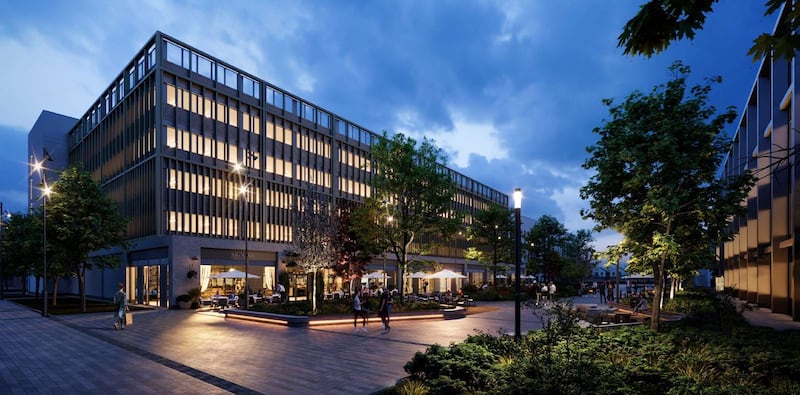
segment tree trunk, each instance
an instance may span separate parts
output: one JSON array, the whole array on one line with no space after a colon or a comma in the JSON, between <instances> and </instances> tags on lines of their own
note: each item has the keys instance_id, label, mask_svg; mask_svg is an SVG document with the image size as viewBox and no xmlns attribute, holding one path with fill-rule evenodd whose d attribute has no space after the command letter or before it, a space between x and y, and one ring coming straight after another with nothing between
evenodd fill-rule
<instances>
[{"instance_id":1,"label":"tree trunk","mask_svg":"<svg viewBox=\"0 0 800 395\"><path fill-rule=\"evenodd\" d=\"M676 290L676 285L675 276L673 276L672 279L670 286L670 294L669 298L670 300L674 299L675 294Z\"/></svg>"},{"instance_id":2,"label":"tree trunk","mask_svg":"<svg viewBox=\"0 0 800 395\"><path fill-rule=\"evenodd\" d=\"M57 300L58 282L58 278L55 278L54 281L54 285L52 295L52 305L55 306L57 305Z\"/></svg>"},{"instance_id":3,"label":"tree trunk","mask_svg":"<svg viewBox=\"0 0 800 395\"><path fill-rule=\"evenodd\" d=\"M312 285L312 292L310 296L311 296L312 300L312 315L316 315L317 311L317 301L316 297L317 281L317 270L315 269L313 270L312 271L312 279L313 277Z\"/></svg>"},{"instance_id":4,"label":"tree trunk","mask_svg":"<svg viewBox=\"0 0 800 395\"><path fill-rule=\"evenodd\" d=\"M79 269L78 274L79 287L80 303L80 311L83 313L87 312L86 303L85 282L84 271Z\"/></svg>"}]
</instances>

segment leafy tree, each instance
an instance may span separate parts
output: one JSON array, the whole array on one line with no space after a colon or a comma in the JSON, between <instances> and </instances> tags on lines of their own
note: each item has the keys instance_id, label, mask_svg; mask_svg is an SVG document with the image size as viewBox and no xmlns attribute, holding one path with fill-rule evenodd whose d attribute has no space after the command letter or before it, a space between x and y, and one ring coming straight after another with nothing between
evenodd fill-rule
<instances>
[{"instance_id":1,"label":"leafy tree","mask_svg":"<svg viewBox=\"0 0 800 395\"><path fill-rule=\"evenodd\" d=\"M31 214L18 213L3 221L8 226L3 231L3 265L4 276L19 276L34 275L36 279L36 294L38 299L40 277L42 273L42 233L41 210L37 208Z\"/></svg>"},{"instance_id":2,"label":"leafy tree","mask_svg":"<svg viewBox=\"0 0 800 395\"><path fill-rule=\"evenodd\" d=\"M581 197L590 201L590 209L581 214L598 222L597 229L612 228L624 236L620 249L633 254L629 263L634 268L648 266L654 275L656 300L653 304L652 328L658 331L665 274L680 267L702 267L715 259L710 247L723 238L722 231L731 216L742 212L744 208L739 204L753 185L753 176L748 172L736 177L715 177L723 155L730 143L722 133L724 126L736 119L733 107L718 115L715 108L707 105L710 83L720 83L720 77L710 79L709 84L687 88L686 81L690 68L677 61L669 69L675 76L670 82L656 86L649 95L636 91L615 107L611 98L603 101L610 109L611 119L593 131L601 137L596 144L587 148L589 156L582 167L597 171L581 190Z\"/></svg>"},{"instance_id":3,"label":"leafy tree","mask_svg":"<svg viewBox=\"0 0 800 395\"><path fill-rule=\"evenodd\" d=\"M575 233L569 233L564 240L562 251L565 265L565 271L566 277L578 281L582 281L591 275L595 262L593 258L595 251L592 243L594 240L591 230L579 230Z\"/></svg>"},{"instance_id":4,"label":"leafy tree","mask_svg":"<svg viewBox=\"0 0 800 395\"><path fill-rule=\"evenodd\" d=\"M446 158L431 140L425 139L417 147L417 141L398 133L390 139L384 130L383 136L377 139L371 150L374 173L372 180L373 193L359 210L361 218L372 218L372 220L354 221L354 230L362 238L377 236L378 244L387 248L395 255L401 281L408 267L410 253L416 244L420 254L438 240L447 239L457 231L460 219L452 209L452 198L455 192L455 185L446 167ZM400 286L400 294L403 301L405 287Z\"/></svg>"},{"instance_id":5,"label":"leafy tree","mask_svg":"<svg viewBox=\"0 0 800 395\"><path fill-rule=\"evenodd\" d=\"M294 256L295 261L308 273L312 274L314 279L310 296L312 300L312 313L317 314L317 274L319 270L331 266L337 257L335 241L338 232L336 224L332 221L331 208L329 198L313 189L308 189L302 199L301 207L295 207L293 218L293 228L292 241L289 246L289 253Z\"/></svg>"},{"instance_id":6,"label":"leafy tree","mask_svg":"<svg viewBox=\"0 0 800 395\"><path fill-rule=\"evenodd\" d=\"M98 183L91 179L90 174L82 170L80 166L72 166L60 173L59 181L52 186L52 194L47 206L48 244L48 264L60 262L68 272L76 276L79 284L81 311L86 313L85 270L111 268L118 266L120 261L118 256L105 254L90 255L91 253L117 246L128 247L123 238L127 220L119 214L115 202L103 193ZM52 260L50 251L52 245Z\"/></svg>"},{"instance_id":7,"label":"leafy tree","mask_svg":"<svg viewBox=\"0 0 800 395\"><path fill-rule=\"evenodd\" d=\"M467 259L475 259L492 273L492 278L496 278L498 272L505 271L512 258L513 241L511 236L514 231L512 211L497 204L491 204L484 210L479 211L474 215L473 222L467 229L467 239L478 247L470 247L465 255Z\"/></svg>"},{"instance_id":8,"label":"leafy tree","mask_svg":"<svg viewBox=\"0 0 800 395\"><path fill-rule=\"evenodd\" d=\"M536 269L544 275L544 281L550 281L554 280L561 275L565 263L562 253L567 241L569 238L569 233L564 225L554 217L547 215L542 215L534 224L530 230L525 236L525 245L529 252Z\"/></svg>"},{"instance_id":9,"label":"leafy tree","mask_svg":"<svg viewBox=\"0 0 800 395\"><path fill-rule=\"evenodd\" d=\"M686 38L693 39L696 31L702 29L706 19L706 15L713 12L713 6L718 0L650 0L642 5L638 13L626 23L619 37L618 46L624 48L624 54L652 56L666 49L674 41ZM800 35L796 34L800 26L800 8L793 6L793 0L765 0L765 15L770 15L784 7L787 11L787 17L781 20L774 34L763 33L753 40L753 45L747 53L756 61L774 52L775 56L790 59L800 47Z\"/></svg>"},{"instance_id":10,"label":"leafy tree","mask_svg":"<svg viewBox=\"0 0 800 395\"><path fill-rule=\"evenodd\" d=\"M378 234L362 238L355 231L352 225L354 221L358 222L365 221L373 221L376 216L370 216L366 218L359 218L367 211L357 211L355 205L350 202L345 202L338 209L333 219L337 225L334 237L334 244L336 248L337 256L332 268L336 275L350 280L351 292L353 279L359 278L364 274L366 266L371 260L372 256L380 254L382 250L377 243Z\"/></svg>"}]
</instances>

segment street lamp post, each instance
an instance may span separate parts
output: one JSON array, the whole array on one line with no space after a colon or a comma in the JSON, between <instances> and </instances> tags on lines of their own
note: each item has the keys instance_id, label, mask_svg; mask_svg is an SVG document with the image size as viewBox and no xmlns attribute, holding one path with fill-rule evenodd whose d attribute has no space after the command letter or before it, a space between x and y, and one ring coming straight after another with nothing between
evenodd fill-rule
<instances>
[{"instance_id":1,"label":"street lamp post","mask_svg":"<svg viewBox=\"0 0 800 395\"><path fill-rule=\"evenodd\" d=\"M44 160L33 163L33 170L39 173L42 185L42 210L43 227L42 231L43 237L42 253L43 265L43 299L42 316L48 316L48 307L47 300L48 296L47 289L47 255L46 250L47 246L46 217L46 213L47 201L51 193L51 188L47 183L46 177L44 170L43 164L45 160L53 160L45 149Z\"/></svg>"},{"instance_id":2,"label":"street lamp post","mask_svg":"<svg viewBox=\"0 0 800 395\"><path fill-rule=\"evenodd\" d=\"M522 193L520 188L515 188L513 195L514 205L515 229L515 341L521 341L521 303L520 299L521 287L520 283L521 269L521 209Z\"/></svg>"},{"instance_id":3,"label":"street lamp post","mask_svg":"<svg viewBox=\"0 0 800 395\"><path fill-rule=\"evenodd\" d=\"M249 171L257 157L255 153L247 151L246 150L243 164L237 164L235 168L236 172L243 171L244 173L244 181L239 188L239 192L242 196L244 206L243 211L242 231L244 239L245 255L245 282L244 286L245 290L245 310L249 310L249 287L248 283L249 277L249 248L248 241L249 237L248 220L248 215L249 199L248 195L250 187Z\"/></svg>"},{"instance_id":4,"label":"street lamp post","mask_svg":"<svg viewBox=\"0 0 800 395\"><path fill-rule=\"evenodd\" d=\"M3 204L4 203L0 202L0 300L4 299L5 278L2 264L3 262L3 253L2 249L3 239L3 228L5 225L3 219L5 215L5 211L3 209Z\"/></svg>"},{"instance_id":5,"label":"street lamp post","mask_svg":"<svg viewBox=\"0 0 800 395\"><path fill-rule=\"evenodd\" d=\"M46 220L46 212L47 200L49 196L50 192L50 188L45 183L43 191L43 252L43 306L42 315L46 317L48 313L48 304L47 297L48 299L47 284L47 258L46 249L47 243Z\"/></svg>"}]
</instances>

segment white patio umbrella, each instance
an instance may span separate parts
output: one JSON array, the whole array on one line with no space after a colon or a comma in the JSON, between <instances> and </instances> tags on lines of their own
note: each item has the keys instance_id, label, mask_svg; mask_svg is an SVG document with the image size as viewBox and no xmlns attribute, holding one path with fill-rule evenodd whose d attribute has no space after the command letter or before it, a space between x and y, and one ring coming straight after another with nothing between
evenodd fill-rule
<instances>
[{"instance_id":1,"label":"white patio umbrella","mask_svg":"<svg viewBox=\"0 0 800 395\"><path fill-rule=\"evenodd\" d=\"M496 278L503 279L507 279L508 277L506 275L500 274L494 277Z\"/></svg>"},{"instance_id":2,"label":"white patio umbrella","mask_svg":"<svg viewBox=\"0 0 800 395\"><path fill-rule=\"evenodd\" d=\"M445 280L454 279L464 279L468 277L464 275L447 269L445 269L428 276L427 279ZM449 282L445 281L446 282L438 282L439 287L433 289L439 289L440 292L444 286L447 291L449 291Z\"/></svg>"},{"instance_id":3,"label":"white patio umbrella","mask_svg":"<svg viewBox=\"0 0 800 395\"><path fill-rule=\"evenodd\" d=\"M235 279L244 279L245 277L250 278L261 278L260 276L253 274L249 274L235 269L231 269L233 270L217 273L209 277L212 278L217 278L228 279L226 278Z\"/></svg>"},{"instance_id":4,"label":"white patio umbrella","mask_svg":"<svg viewBox=\"0 0 800 395\"><path fill-rule=\"evenodd\" d=\"M363 278L368 279L379 279L390 278L392 277L385 274L386 273L378 272L372 272L374 273L370 273L363 277Z\"/></svg>"},{"instance_id":5,"label":"white patio umbrella","mask_svg":"<svg viewBox=\"0 0 800 395\"><path fill-rule=\"evenodd\" d=\"M413 278L419 279L423 279L429 276L429 274L421 271L419 271L417 272L409 274L408 274L404 277L415 279Z\"/></svg>"},{"instance_id":6,"label":"white patio umbrella","mask_svg":"<svg viewBox=\"0 0 800 395\"><path fill-rule=\"evenodd\" d=\"M433 274L427 276L426 278L431 279L463 279L468 277L464 275L447 269L445 269L440 271Z\"/></svg>"}]
</instances>

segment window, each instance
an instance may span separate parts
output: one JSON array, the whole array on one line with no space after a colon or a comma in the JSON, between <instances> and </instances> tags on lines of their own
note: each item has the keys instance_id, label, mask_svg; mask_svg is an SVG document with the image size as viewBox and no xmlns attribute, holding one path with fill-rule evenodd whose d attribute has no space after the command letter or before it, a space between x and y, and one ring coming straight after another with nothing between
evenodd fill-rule
<instances>
[{"instance_id":1,"label":"window","mask_svg":"<svg viewBox=\"0 0 800 395\"><path fill-rule=\"evenodd\" d=\"M208 78L213 79L213 63L208 59L200 55L193 54L192 70L197 73Z\"/></svg>"},{"instance_id":2,"label":"window","mask_svg":"<svg viewBox=\"0 0 800 395\"><path fill-rule=\"evenodd\" d=\"M315 113L316 109L308 104L306 103L302 103L302 117L311 122L315 122Z\"/></svg>"},{"instance_id":3,"label":"window","mask_svg":"<svg viewBox=\"0 0 800 395\"><path fill-rule=\"evenodd\" d=\"M148 69L152 69L155 65L156 61L155 54L155 44L154 44L148 49L147 53L148 63Z\"/></svg>"},{"instance_id":4,"label":"window","mask_svg":"<svg viewBox=\"0 0 800 395\"><path fill-rule=\"evenodd\" d=\"M244 93L253 97L260 100L260 83L246 76L242 76L243 86L242 88Z\"/></svg>"},{"instance_id":5,"label":"window","mask_svg":"<svg viewBox=\"0 0 800 395\"><path fill-rule=\"evenodd\" d=\"M182 62L184 49L178 46L171 42L165 40L166 44L167 57L167 61L171 63L175 64L179 66L183 66Z\"/></svg>"},{"instance_id":6,"label":"window","mask_svg":"<svg viewBox=\"0 0 800 395\"><path fill-rule=\"evenodd\" d=\"M136 76L135 71L136 73L136 68L135 66L130 69L129 68L128 77L129 87L129 91L132 90L136 83Z\"/></svg>"},{"instance_id":7,"label":"window","mask_svg":"<svg viewBox=\"0 0 800 395\"><path fill-rule=\"evenodd\" d=\"M238 89L237 82L237 73L234 71L222 65L218 65L217 70L216 81L234 89Z\"/></svg>"},{"instance_id":8,"label":"window","mask_svg":"<svg viewBox=\"0 0 800 395\"><path fill-rule=\"evenodd\" d=\"M319 120L318 121L319 125L325 128L330 129L330 120L331 118L329 114L321 111L317 112Z\"/></svg>"},{"instance_id":9,"label":"window","mask_svg":"<svg viewBox=\"0 0 800 395\"><path fill-rule=\"evenodd\" d=\"M137 63L137 79L140 80L143 78L145 71L145 57L143 56L141 57L140 57Z\"/></svg>"}]
</instances>

